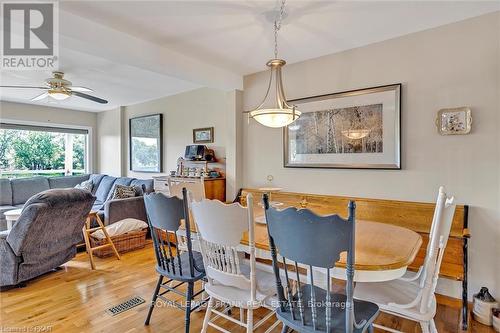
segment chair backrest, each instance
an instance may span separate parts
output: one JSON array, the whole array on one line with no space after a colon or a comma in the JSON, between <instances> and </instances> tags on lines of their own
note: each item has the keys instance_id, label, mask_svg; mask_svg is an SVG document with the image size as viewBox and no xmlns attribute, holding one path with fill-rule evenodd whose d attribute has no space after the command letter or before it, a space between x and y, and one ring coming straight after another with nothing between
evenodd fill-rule
<instances>
[{"instance_id":1,"label":"chair backrest","mask_svg":"<svg viewBox=\"0 0 500 333\"><path fill-rule=\"evenodd\" d=\"M182 198L176 196L168 197L161 193L153 193L143 196L152 237L158 266L172 276L179 276L194 277L195 270L190 232L190 220L188 212L187 199L187 192L184 188ZM169 234L174 234L174 239L177 239L177 232L181 225L181 220L185 220L187 250L189 263L189 272L183 271L183 260L180 251L173 251L174 246Z\"/></svg>"},{"instance_id":2,"label":"chair backrest","mask_svg":"<svg viewBox=\"0 0 500 333\"><path fill-rule=\"evenodd\" d=\"M313 267L324 268L326 272L327 282L326 304L331 304L330 287L330 270L340 258L341 252L347 251L347 260L346 273L347 277L346 292L346 331L351 332L354 324L353 299L353 290L355 238L355 204L352 200L348 206L349 216L347 220L337 215L319 216L308 209L299 209L292 207L281 210L270 207L268 195L264 193L264 204L272 259L281 311L289 311L295 321L297 306L303 326L308 326L314 330L318 330L318 323L317 314L321 305L316 304L315 288L313 274ZM300 282L299 266L305 266L309 268L310 300L310 309L312 313L312 322L306 321L303 306L306 302L301 291L301 285L306 282ZM297 302L293 301L292 288L289 277L289 264L294 268L297 285ZM327 306L325 312L326 333L330 331L331 319L331 307ZM284 268L286 281L284 285L279 272L280 265ZM278 259L278 253L282 258L282 263Z\"/></svg>"},{"instance_id":3,"label":"chair backrest","mask_svg":"<svg viewBox=\"0 0 500 333\"><path fill-rule=\"evenodd\" d=\"M422 289L422 300L420 306L420 312L425 313L429 310L437 284L440 269L444 253L449 237L450 233L456 206L453 197L448 197L442 185L439 189L436 205L430 232L428 245L422 273L420 280L420 286Z\"/></svg>"},{"instance_id":4,"label":"chair backrest","mask_svg":"<svg viewBox=\"0 0 500 333\"><path fill-rule=\"evenodd\" d=\"M255 293L258 288L255 281L255 255L253 210L248 208L253 206L243 207L239 203L227 204L223 203L217 200L209 200L205 199L198 202L192 202L191 207L193 216L197 224L202 254L209 283L216 281L221 284L251 291L252 300L255 300ZM245 275L240 266L240 258L238 250L243 233L249 231L250 261L250 276ZM251 194L247 198L251 204L253 200Z\"/></svg>"},{"instance_id":5,"label":"chair backrest","mask_svg":"<svg viewBox=\"0 0 500 333\"><path fill-rule=\"evenodd\" d=\"M193 201L200 201L206 198L205 194L204 179L203 177L199 178L181 178L183 179L169 177L168 180L169 191L171 196L176 196L182 199L182 189L185 187L190 194L190 199Z\"/></svg>"},{"instance_id":6,"label":"chair backrest","mask_svg":"<svg viewBox=\"0 0 500 333\"><path fill-rule=\"evenodd\" d=\"M72 189L52 189L34 195L25 203L20 216L7 237L7 241L16 255L23 255L25 262L35 262L51 256L57 253L74 247L77 243L81 242L83 226L96 198L89 192L84 190Z\"/></svg>"}]
</instances>

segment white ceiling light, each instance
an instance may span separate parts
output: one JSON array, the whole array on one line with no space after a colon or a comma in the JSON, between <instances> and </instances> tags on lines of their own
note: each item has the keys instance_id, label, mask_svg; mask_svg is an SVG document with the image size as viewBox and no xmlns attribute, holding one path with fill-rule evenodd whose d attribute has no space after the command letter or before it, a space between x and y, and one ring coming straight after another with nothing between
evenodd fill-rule
<instances>
[{"instance_id":1,"label":"white ceiling light","mask_svg":"<svg viewBox=\"0 0 500 333\"><path fill-rule=\"evenodd\" d=\"M49 90L48 89L48 94L51 98L61 101L66 99L70 97L71 95L70 93L63 89L53 89Z\"/></svg>"},{"instance_id":2,"label":"white ceiling light","mask_svg":"<svg viewBox=\"0 0 500 333\"><path fill-rule=\"evenodd\" d=\"M286 98L283 87L282 78L282 67L287 63L283 60L278 58L278 49L277 36L280 29L284 13L285 1L287 0L282 0L280 10L274 22L274 42L275 47L274 52L274 59L269 60L266 65L270 68L270 78L266 93L262 102L255 109L248 111L249 117L254 119L261 124L268 127L277 128L286 126L292 123L300 117L301 112L297 110L295 106L288 104ZM271 88L275 89L274 96L270 94Z\"/></svg>"}]
</instances>

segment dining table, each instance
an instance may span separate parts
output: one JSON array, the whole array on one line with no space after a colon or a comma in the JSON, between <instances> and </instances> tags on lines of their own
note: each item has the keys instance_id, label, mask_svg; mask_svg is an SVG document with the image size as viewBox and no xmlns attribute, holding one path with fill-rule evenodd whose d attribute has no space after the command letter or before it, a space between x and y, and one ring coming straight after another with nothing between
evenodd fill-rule
<instances>
[{"instance_id":1,"label":"dining table","mask_svg":"<svg viewBox=\"0 0 500 333\"><path fill-rule=\"evenodd\" d=\"M355 267L354 282L377 282L394 280L403 276L407 271L408 267L415 259L422 244L422 237L416 232L406 228L377 221L355 220L356 225L355 232ZM255 222L254 235L256 258L270 260L271 256L268 233L263 208L256 204L254 208L254 218ZM330 273L333 278L346 280L346 273L347 253L343 252ZM240 250L249 253L248 232L242 238ZM315 273L320 274L319 279L321 281L324 269L313 268L315 280L319 280Z\"/></svg>"}]
</instances>

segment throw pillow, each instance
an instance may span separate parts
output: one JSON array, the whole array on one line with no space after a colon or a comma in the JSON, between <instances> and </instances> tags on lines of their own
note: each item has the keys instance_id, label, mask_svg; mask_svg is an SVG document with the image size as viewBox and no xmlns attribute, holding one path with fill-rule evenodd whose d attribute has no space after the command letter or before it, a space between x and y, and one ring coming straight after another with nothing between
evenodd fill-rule
<instances>
[{"instance_id":1,"label":"throw pillow","mask_svg":"<svg viewBox=\"0 0 500 333\"><path fill-rule=\"evenodd\" d=\"M136 193L136 196L143 196L146 191L146 188L144 184L140 185L137 185L133 186Z\"/></svg>"},{"instance_id":2,"label":"throw pillow","mask_svg":"<svg viewBox=\"0 0 500 333\"><path fill-rule=\"evenodd\" d=\"M84 181L81 183L76 185L75 188L78 189L82 189L91 192L93 188L93 184L91 180L86 180L88 181Z\"/></svg>"},{"instance_id":3,"label":"throw pillow","mask_svg":"<svg viewBox=\"0 0 500 333\"><path fill-rule=\"evenodd\" d=\"M136 192L133 186L117 185L116 184L114 190L113 194L112 199L122 199L126 198L135 197L136 196Z\"/></svg>"}]
</instances>

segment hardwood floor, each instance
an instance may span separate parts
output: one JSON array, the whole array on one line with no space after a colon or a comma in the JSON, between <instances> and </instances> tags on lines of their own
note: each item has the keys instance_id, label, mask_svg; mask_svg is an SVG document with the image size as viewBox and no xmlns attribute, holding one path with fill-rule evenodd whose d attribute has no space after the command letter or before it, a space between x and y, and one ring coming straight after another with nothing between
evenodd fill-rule
<instances>
[{"instance_id":1,"label":"hardwood floor","mask_svg":"<svg viewBox=\"0 0 500 333\"><path fill-rule=\"evenodd\" d=\"M29 282L26 287L8 290L0 293L0 332L7 332L184 332L184 314L175 308L163 307L154 310L150 326L143 326L147 311L157 278L154 268L154 254L150 244L145 249L123 254L120 262L113 257L105 259L96 258L97 270L92 271L86 253L79 253L75 259L62 266L62 269L45 275ZM436 324L439 332L459 332L459 309L449 306L439 305L436 320ZM406 332L420 332L420 328L414 323L381 313L376 323ZM113 317L105 313L106 309L132 296L139 296L145 299L146 303ZM191 332L199 332L203 321L204 311L192 313ZM245 332L234 324L225 320L218 320L218 324L232 332ZM472 322L470 332L493 332L493 330L476 322ZM257 313L255 317L260 318L267 312L264 310ZM280 332L280 326L273 331ZM233 315L238 316L237 309ZM208 332L216 332L210 328ZM265 328L258 331L264 332Z\"/></svg>"}]
</instances>

